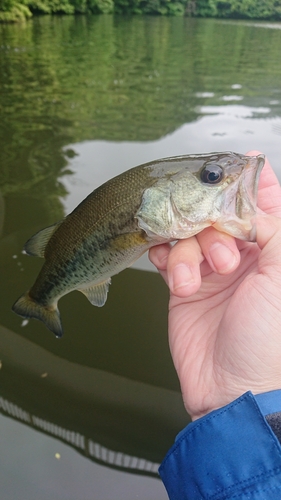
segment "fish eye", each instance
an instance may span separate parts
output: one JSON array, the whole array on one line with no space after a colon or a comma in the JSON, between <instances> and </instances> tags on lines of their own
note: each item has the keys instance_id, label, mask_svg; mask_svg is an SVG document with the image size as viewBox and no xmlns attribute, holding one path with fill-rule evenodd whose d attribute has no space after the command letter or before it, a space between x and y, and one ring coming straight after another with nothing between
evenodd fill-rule
<instances>
[{"instance_id":1,"label":"fish eye","mask_svg":"<svg viewBox=\"0 0 281 500\"><path fill-rule=\"evenodd\" d=\"M215 164L210 164L205 166L203 170L201 172L201 181L207 184L217 184L222 180L223 176L223 170L219 165Z\"/></svg>"}]
</instances>

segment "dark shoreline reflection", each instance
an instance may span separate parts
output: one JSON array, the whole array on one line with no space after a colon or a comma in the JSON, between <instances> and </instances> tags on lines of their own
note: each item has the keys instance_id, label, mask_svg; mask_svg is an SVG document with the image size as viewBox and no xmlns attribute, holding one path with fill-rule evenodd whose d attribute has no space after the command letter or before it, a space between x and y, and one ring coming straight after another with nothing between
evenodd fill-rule
<instances>
[{"instance_id":1,"label":"dark shoreline reflection","mask_svg":"<svg viewBox=\"0 0 281 500\"><path fill-rule=\"evenodd\" d=\"M10 308L16 290L18 295L23 290L27 280L31 282L42 263L41 259L35 259L20 254L19 247L24 233L13 233L0 241L1 275L10 286L1 301L2 323L10 323L10 327L0 326L1 366L1 381L0 408L3 413L18 419L36 429L62 439L90 459L124 470L156 476L157 465L162 459L177 433L189 421L182 403L177 379L170 356L167 340L167 308L168 292L160 276L154 273L129 269L113 278L108 302L102 309L91 306L82 294L75 292L60 300L60 308L65 331L64 337L58 341L40 322L32 320L27 323L11 313ZM120 464L113 464L114 456L119 453L123 454ZM111 463L107 463L103 456L110 456ZM70 432L72 439L65 438ZM82 442L77 436L83 436ZM80 444L76 447L77 438Z\"/></svg>"},{"instance_id":2,"label":"dark shoreline reflection","mask_svg":"<svg viewBox=\"0 0 281 500\"><path fill-rule=\"evenodd\" d=\"M156 475L157 465L162 459L165 452L172 443L177 429L186 424L188 419L182 405L181 397L178 392L131 380L105 371L79 365L62 359L33 344L1 326L0 335L2 361L0 411L36 429L58 438L74 447L85 456L95 461L100 461L110 466L134 472ZM107 460L105 452L97 451L97 446L105 448L109 451L123 454L123 459L118 459L120 463L114 463L114 457ZM147 461L146 465L137 462L136 458Z\"/></svg>"}]
</instances>

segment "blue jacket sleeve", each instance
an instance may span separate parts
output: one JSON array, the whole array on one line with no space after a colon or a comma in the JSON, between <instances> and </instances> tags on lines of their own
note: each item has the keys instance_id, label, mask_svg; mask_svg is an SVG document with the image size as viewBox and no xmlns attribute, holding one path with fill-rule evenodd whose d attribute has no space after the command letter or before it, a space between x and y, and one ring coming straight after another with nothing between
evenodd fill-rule
<instances>
[{"instance_id":1,"label":"blue jacket sleeve","mask_svg":"<svg viewBox=\"0 0 281 500\"><path fill-rule=\"evenodd\" d=\"M175 443L166 456L160 467L159 472L166 488L170 500L264 500L281 498L281 446L265 417L268 413L280 412L281 408L281 390L256 396L248 392L230 404L212 412L188 425L177 437Z\"/></svg>"}]
</instances>

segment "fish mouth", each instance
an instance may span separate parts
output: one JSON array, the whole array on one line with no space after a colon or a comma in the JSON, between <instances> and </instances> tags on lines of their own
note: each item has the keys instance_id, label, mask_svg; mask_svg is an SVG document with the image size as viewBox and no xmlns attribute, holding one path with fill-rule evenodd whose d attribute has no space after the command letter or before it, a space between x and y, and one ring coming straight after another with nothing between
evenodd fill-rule
<instances>
[{"instance_id":1,"label":"fish mouth","mask_svg":"<svg viewBox=\"0 0 281 500\"><path fill-rule=\"evenodd\" d=\"M248 241L256 241L256 216L258 188L260 174L265 162L265 155L261 155L245 157L246 163L241 173L229 186L225 191L221 216L214 226L215 227L232 235L237 238Z\"/></svg>"}]
</instances>

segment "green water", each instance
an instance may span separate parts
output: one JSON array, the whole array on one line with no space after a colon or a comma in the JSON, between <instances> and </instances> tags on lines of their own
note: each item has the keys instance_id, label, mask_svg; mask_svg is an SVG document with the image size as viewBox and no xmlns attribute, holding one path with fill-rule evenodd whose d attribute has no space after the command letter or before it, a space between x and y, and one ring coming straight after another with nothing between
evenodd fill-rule
<instances>
[{"instance_id":1,"label":"green water","mask_svg":"<svg viewBox=\"0 0 281 500\"><path fill-rule=\"evenodd\" d=\"M65 334L59 341L40 323L34 320L25 322L11 312L11 306L18 296L31 286L43 261L22 254L23 243L36 231L59 220L100 183L134 165L163 156L219 150L244 151L255 148L267 153L280 179L281 135L281 25L277 24L174 18L134 17L52 17L45 16L21 25L0 25L0 283L0 384L1 500L28 500L131 500L136 499L163 500L167 497L156 475L157 467L178 431L189 421L182 405L178 382L170 357L167 338L167 290L160 277L151 271L147 260L113 278L107 304L101 309L91 306L84 296L75 292L61 299L60 308Z\"/></svg>"}]
</instances>

